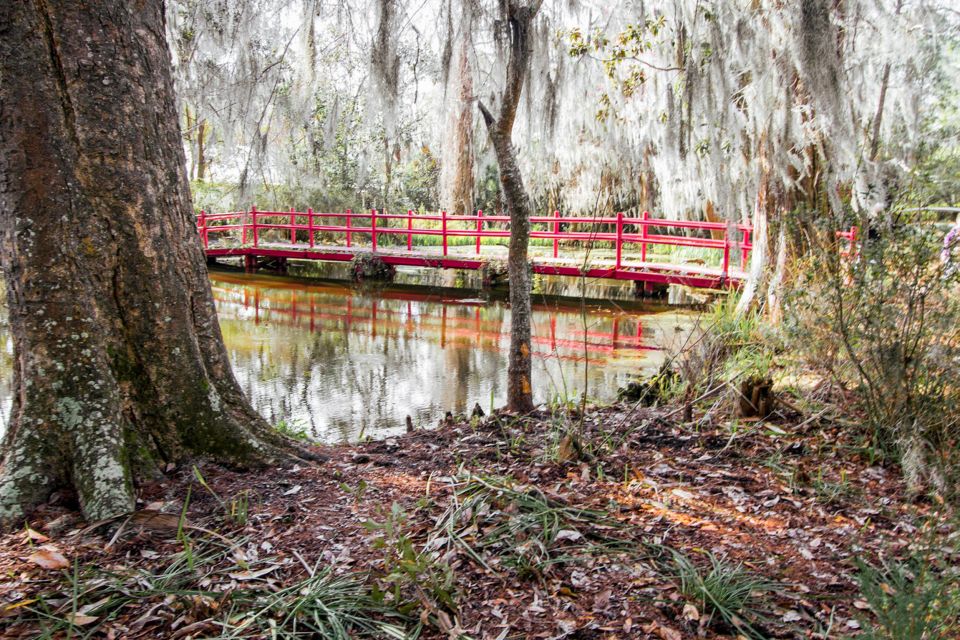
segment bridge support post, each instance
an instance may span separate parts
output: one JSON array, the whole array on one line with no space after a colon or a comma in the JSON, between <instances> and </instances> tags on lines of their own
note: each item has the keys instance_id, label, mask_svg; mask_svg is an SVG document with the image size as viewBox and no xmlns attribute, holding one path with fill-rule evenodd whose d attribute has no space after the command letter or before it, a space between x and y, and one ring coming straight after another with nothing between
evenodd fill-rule
<instances>
[{"instance_id":1,"label":"bridge support post","mask_svg":"<svg viewBox=\"0 0 960 640\"><path fill-rule=\"evenodd\" d=\"M202 236L203 244L205 249L208 248L209 243L209 239L206 221L206 212L202 209L199 216L199 226Z\"/></svg>"},{"instance_id":2,"label":"bridge support post","mask_svg":"<svg viewBox=\"0 0 960 640\"><path fill-rule=\"evenodd\" d=\"M560 224L559 219L560 213L558 210L554 210L554 216L553 231L555 236L553 242L553 256L555 259L558 258L559 246L559 240Z\"/></svg>"},{"instance_id":3,"label":"bridge support post","mask_svg":"<svg viewBox=\"0 0 960 640\"><path fill-rule=\"evenodd\" d=\"M635 287L634 292L636 297L646 298L653 297L660 297L669 287L668 285L660 284L648 281L643 281L637 280L635 283Z\"/></svg>"},{"instance_id":4,"label":"bridge support post","mask_svg":"<svg viewBox=\"0 0 960 640\"><path fill-rule=\"evenodd\" d=\"M728 276L729 272L730 252L730 236L729 232L730 226L728 225L724 232L724 239L722 263L721 284L725 286L729 280Z\"/></svg>"},{"instance_id":5,"label":"bridge support post","mask_svg":"<svg viewBox=\"0 0 960 640\"><path fill-rule=\"evenodd\" d=\"M618 211L616 221L616 268L618 271L621 267L622 261L623 230L624 213Z\"/></svg>"},{"instance_id":6,"label":"bridge support post","mask_svg":"<svg viewBox=\"0 0 960 640\"><path fill-rule=\"evenodd\" d=\"M407 218L407 251L410 252L412 251L412 228L413 214L412 210L408 209Z\"/></svg>"},{"instance_id":7,"label":"bridge support post","mask_svg":"<svg viewBox=\"0 0 960 640\"><path fill-rule=\"evenodd\" d=\"M441 218L442 226L442 248L443 256L447 256L448 252L447 229L447 214L446 210L442 210Z\"/></svg>"},{"instance_id":8,"label":"bridge support post","mask_svg":"<svg viewBox=\"0 0 960 640\"><path fill-rule=\"evenodd\" d=\"M641 236L644 242L641 242L641 262L646 262L647 258L647 244L646 240L649 234L648 225L649 215L649 211L642 211Z\"/></svg>"},{"instance_id":9,"label":"bridge support post","mask_svg":"<svg viewBox=\"0 0 960 640\"><path fill-rule=\"evenodd\" d=\"M294 208L290 206L290 238L291 244L296 244L296 216Z\"/></svg>"},{"instance_id":10,"label":"bridge support post","mask_svg":"<svg viewBox=\"0 0 960 640\"><path fill-rule=\"evenodd\" d=\"M750 231L745 228L742 232L741 256L740 265L741 270L746 268L749 253L750 235Z\"/></svg>"},{"instance_id":11,"label":"bridge support post","mask_svg":"<svg viewBox=\"0 0 960 640\"><path fill-rule=\"evenodd\" d=\"M481 251L481 241L483 225L483 214L482 210L477 210L477 226L476 249L476 255L480 255Z\"/></svg>"},{"instance_id":12,"label":"bridge support post","mask_svg":"<svg viewBox=\"0 0 960 640\"><path fill-rule=\"evenodd\" d=\"M252 205L251 208L252 228L253 240L253 246L256 248L258 245L258 236L257 213L256 205Z\"/></svg>"},{"instance_id":13,"label":"bridge support post","mask_svg":"<svg viewBox=\"0 0 960 640\"><path fill-rule=\"evenodd\" d=\"M315 240L314 242L313 220L314 214L312 208L308 208L307 215L307 222L309 238L308 242L310 247L313 248Z\"/></svg>"},{"instance_id":14,"label":"bridge support post","mask_svg":"<svg viewBox=\"0 0 960 640\"><path fill-rule=\"evenodd\" d=\"M244 266L245 272L250 273L255 272L257 267L257 260L255 255L248 255L250 254L244 256Z\"/></svg>"},{"instance_id":15,"label":"bridge support post","mask_svg":"<svg viewBox=\"0 0 960 640\"><path fill-rule=\"evenodd\" d=\"M352 212L349 208L346 211L346 243L347 249L351 247L351 235L350 227L351 229Z\"/></svg>"},{"instance_id":16,"label":"bridge support post","mask_svg":"<svg viewBox=\"0 0 960 640\"><path fill-rule=\"evenodd\" d=\"M370 218L371 222L370 223L372 243L372 251L375 252L377 251L377 230L376 226L377 214L377 210L372 208Z\"/></svg>"}]
</instances>

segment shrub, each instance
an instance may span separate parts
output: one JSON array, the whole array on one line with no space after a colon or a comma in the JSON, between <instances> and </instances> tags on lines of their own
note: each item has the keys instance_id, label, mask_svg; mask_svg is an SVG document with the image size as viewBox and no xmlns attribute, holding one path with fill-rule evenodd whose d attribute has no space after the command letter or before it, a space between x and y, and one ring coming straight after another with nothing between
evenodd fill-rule
<instances>
[{"instance_id":1,"label":"shrub","mask_svg":"<svg viewBox=\"0 0 960 640\"><path fill-rule=\"evenodd\" d=\"M688 404L699 397L725 391L732 404L743 405L745 399L744 382L747 387L770 386L769 379L773 368L774 342L762 321L761 315L754 310L739 314L736 310L738 297L734 293L714 304L710 311L699 318L688 339L673 348L672 364L681 381L674 391L681 401Z\"/></svg>"},{"instance_id":2,"label":"shrub","mask_svg":"<svg viewBox=\"0 0 960 640\"><path fill-rule=\"evenodd\" d=\"M942 640L960 637L960 589L956 583L956 571L942 568L943 560L930 550L917 553L904 561L892 560L874 566L858 560L859 571L857 578L863 597L876 619L860 621L864 631L863 638L871 640Z\"/></svg>"},{"instance_id":3,"label":"shrub","mask_svg":"<svg viewBox=\"0 0 960 640\"><path fill-rule=\"evenodd\" d=\"M876 447L900 462L912 490L930 486L945 493L956 479L959 428L956 409L960 398L956 370L960 360L960 303L957 296L958 272L941 259L942 232L908 221L867 240L854 258L843 259L835 243L824 243L812 253L795 290L786 298L787 335L794 349L805 356L807 364L824 373L844 388L856 388L855 401L862 413L864 427Z\"/></svg>"}]
</instances>

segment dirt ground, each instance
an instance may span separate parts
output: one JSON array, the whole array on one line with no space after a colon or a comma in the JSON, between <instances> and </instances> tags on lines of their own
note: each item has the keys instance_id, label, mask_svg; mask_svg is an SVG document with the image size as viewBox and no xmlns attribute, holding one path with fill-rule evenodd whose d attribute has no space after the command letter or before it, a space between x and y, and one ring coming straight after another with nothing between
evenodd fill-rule
<instances>
[{"instance_id":1,"label":"dirt ground","mask_svg":"<svg viewBox=\"0 0 960 640\"><path fill-rule=\"evenodd\" d=\"M141 508L134 516L95 527L80 523L64 495L35 516L29 529L0 537L0 637L202 638L222 634L229 604L237 590L277 593L324 567L336 574L357 575L387 592L386 602L407 601L411 619L424 621L423 637L503 640L507 638L802 638L855 636L870 613L855 582L856 560L898 555L921 535L919 522L946 522L945 507L927 499L908 499L897 469L874 462L843 427L827 419L785 414L764 422L733 422L700 415L683 424L677 411L618 404L519 419L509 416L451 419L436 429L358 445L317 447L325 461L317 465L242 474L206 464L170 470L167 478L140 488ZM759 580L750 614L727 620L684 590L675 550L706 574L712 557ZM191 566L190 589L168 592L143 586L184 554L185 539L200 549L204 540L231 550L202 570ZM530 496L551 507L527 528L514 527ZM444 516L473 497L486 496L486 506L459 511L453 528L443 530ZM107 580L128 585L105 592ZM234 637L269 637L269 632L252 632ZM420 588L402 578L416 575Z\"/></svg>"}]
</instances>

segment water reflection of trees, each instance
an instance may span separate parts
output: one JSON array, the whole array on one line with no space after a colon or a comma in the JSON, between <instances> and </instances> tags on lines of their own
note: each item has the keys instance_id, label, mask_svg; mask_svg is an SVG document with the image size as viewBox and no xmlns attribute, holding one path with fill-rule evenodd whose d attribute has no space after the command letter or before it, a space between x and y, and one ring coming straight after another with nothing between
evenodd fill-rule
<instances>
[{"instance_id":1,"label":"water reflection of trees","mask_svg":"<svg viewBox=\"0 0 960 640\"><path fill-rule=\"evenodd\" d=\"M496 403L503 402L510 311L499 303L475 304L400 291L359 292L337 285L306 285L293 281L215 274L211 275L224 334L238 378L258 408L271 422L291 419L326 440L344 440L362 433L378 436L400 428L407 413L418 423L432 423L447 410L466 411L477 401L487 407L492 389ZM539 388L534 389L540 401L582 386L584 360L583 339L589 343L590 387L610 393L639 367L652 366L659 354L644 342L642 314L596 309L588 313L588 328L584 333L578 309L539 306L534 310L535 358Z\"/></svg>"}]
</instances>

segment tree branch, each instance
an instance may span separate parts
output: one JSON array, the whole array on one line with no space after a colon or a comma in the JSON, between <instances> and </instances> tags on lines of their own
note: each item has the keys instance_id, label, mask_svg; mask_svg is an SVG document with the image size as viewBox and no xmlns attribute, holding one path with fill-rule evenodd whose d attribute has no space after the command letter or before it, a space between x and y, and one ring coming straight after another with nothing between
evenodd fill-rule
<instances>
[{"instance_id":1,"label":"tree branch","mask_svg":"<svg viewBox=\"0 0 960 640\"><path fill-rule=\"evenodd\" d=\"M482 116L488 129L491 129L495 122L494 118L490 112L486 107L481 100L478 100L478 107L481 112Z\"/></svg>"}]
</instances>

